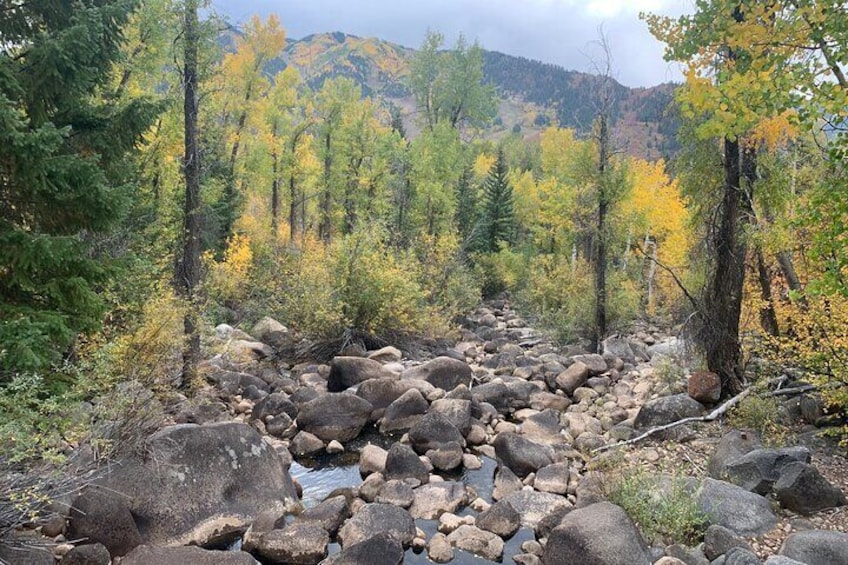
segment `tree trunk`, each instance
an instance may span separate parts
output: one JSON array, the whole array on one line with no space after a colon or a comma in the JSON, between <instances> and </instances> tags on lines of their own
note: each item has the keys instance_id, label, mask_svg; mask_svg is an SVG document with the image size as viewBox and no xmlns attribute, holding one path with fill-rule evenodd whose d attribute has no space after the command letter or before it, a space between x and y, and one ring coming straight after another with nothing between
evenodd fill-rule
<instances>
[{"instance_id":1,"label":"tree trunk","mask_svg":"<svg viewBox=\"0 0 848 565\"><path fill-rule=\"evenodd\" d=\"M328 131L325 136L324 177L324 186L320 204L321 216L319 224L319 236L325 244L329 244L331 237L331 224L332 220L331 215L332 202L331 185L331 170L332 166L331 143L331 133Z\"/></svg>"},{"instance_id":2,"label":"tree trunk","mask_svg":"<svg viewBox=\"0 0 848 565\"><path fill-rule=\"evenodd\" d=\"M738 139L724 138L724 151L725 182L718 220L719 225L712 228L710 246L715 254L715 265L709 281L702 314L704 327L700 336L705 352L708 369L721 377L723 394L735 394L742 390L741 351L739 339L739 326L745 269L746 244L742 233L743 207L750 205L743 202L740 168L740 151Z\"/></svg>"},{"instance_id":3,"label":"tree trunk","mask_svg":"<svg viewBox=\"0 0 848 565\"><path fill-rule=\"evenodd\" d=\"M779 337L779 327L776 313L774 309L771 288L772 279L762 252L758 247L756 253L758 276L758 281L760 286L761 298L764 303L759 312L760 321L762 329L769 335L775 337Z\"/></svg>"},{"instance_id":4,"label":"tree trunk","mask_svg":"<svg viewBox=\"0 0 848 565\"><path fill-rule=\"evenodd\" d=\"M184 320L184 330L186 341L183 352L183 361L181 386L185 388L189 386L196 373L196 368L200 358L200 337L198 332L195 293L200 281L201 267L200 263L201 247L200 237L201 227L200 204L200 162L197 137L198 103L198 51L199 33L197 0L185 0L184 45L184 158L183 169L185 181L184 224L182 237L183 243L182 256L177 262L175 282L178 293L188 301L188 310Z\"/></svg>"},{"instance_id":5,"label":"tree trunk","mask_svg":"<svg viewBox=\"0 0 848 565\"><path fill-rule=\"evenodd\" d=\"M607 330L607 296L606 279L607 259L606 224L609 202L609 196L606 189L606 176L609 157L609 137L606 116L602 114L599 118L599 144L598 173L598 199L595 272L595 290L596 294L595 315L595 332L592 343L591 349L600 353Z\"/></svg>"},{"instance_id":6,"label":"tree trunk","mask_svg":"<svg viewBox=\"0 0 848 565\"><path fill-rule=\"evenodd\" d=\"M279 188L278 165L278 155L275 147L272 152L272 177L271 214L272 237L276 239L278 232L279 200Z\"/></svg>"}]
</instances>

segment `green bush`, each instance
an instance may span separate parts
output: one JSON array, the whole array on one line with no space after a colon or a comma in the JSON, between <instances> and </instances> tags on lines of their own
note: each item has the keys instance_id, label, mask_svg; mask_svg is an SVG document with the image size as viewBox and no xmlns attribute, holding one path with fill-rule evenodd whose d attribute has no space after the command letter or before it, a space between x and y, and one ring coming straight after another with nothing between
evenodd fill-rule
<instances>
[{"instance_id":1,"label":"green bush","mask_svg":"<svg viewBox=\"0 0 848 565\"><path fill-rule=\"evenodd\" d=\"M475 274L482 287L482 293L484 297L492 297L506 291L513 292L521 290L527 282L527 260L525 256L503 244L497 253L477 253L472 256Z\"/></svg>"},{"instance_id":2,"label":"green bush","mask_svg":"<svg viewBox=\"0 0 848 565\"><path fill-rule=\"evenodd\" d=\"M729 412L728 422L734 428L751 430L757 432L764 443L778 446L786 443L787 430L778 420L780 412L779 402L773 397L765 397L753 394L746 397Z\"/></svg>"},{"instance_id":3,"label":"green bush","mask_svg":"<svg viewBox=\"0 0 848 565\"><path fill-rule=\"evenodd\" d=\"M698 497L692 493L684 477L659 477L642 471L625 476L619 476L613 480L607 491L610 501L622 507L638 526L650 543L658 541L663 544L680 543L688 545L696 545L702 538L708 524L706 517L698 506Z\"/></svg>"}]
</instances>

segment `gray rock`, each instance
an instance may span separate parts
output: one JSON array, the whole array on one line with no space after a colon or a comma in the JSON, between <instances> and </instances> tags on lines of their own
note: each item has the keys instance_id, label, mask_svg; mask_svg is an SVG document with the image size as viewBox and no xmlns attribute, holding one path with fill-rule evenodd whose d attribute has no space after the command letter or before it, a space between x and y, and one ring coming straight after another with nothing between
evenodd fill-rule
<instances>
[{"instance_id":1,"label":"gray rock","mask_svg":"<svg viewBox=\"0 0 848 565\"><path fill-rule=\"evenodd\" d=\"M364 477L374 472L384 473L385 470L388 452L379 446L368 443L360 452L359 465L360 472Z\"/></svg>"},{"instance_id":2,"label":"gray rock","mask_svg":"<svg viewBox=\"0 0 848 565\"><path fill-rule=\"evenodd\" d=\"M449 442L442 445L436 449L427 451L426 456L431 462L434 468L443 471L450 471L462 465L463 461L463 451L461 446L456 442Z\"/></svg>"},{"instance_id":3,"label":"gray rock","mask_svg":"<svg viewBox=\"0 0 848 565\"><path fill-rule=\"evenodd\" d=\"M356 438L369 419L373 407L367 401L352 394L328 392L320 395L301 406L297 418L297 424L299 429L310 432L324 441L336 440L343 443Z\"/></svg>"},{"instance_id":4,"label":"gray rock","mask_svg":"<svg viewBox=\"0 0 848 565\"><path fill-rule=\"evenodd\" d=\"M779 449L756 449L728 462L725 468L726 480L750 491L763 495L768 495L786 465L793 462L800 462L809 463L811 456L810 451L804 447L790 447Z\"/></svg>"},{"instance_id":5,"label":"gray rock","mask_svg":"<svg viewBox=\"0 0 848 565\"><path fill-rule=\"evenodd\" d=\"M451 442L455 442L464 447L465 441L461 433L451 421L444 414L431 412L426 414L413 425L409 432L409 439L416 452L423 454L432 449L437 449L442 445Z\"/></svg>"},{"instance_id":6,"label":"gray rock","mask_svg":"<svg viewBox=\"0 0 848 565\"><path fill-rule=\"evenodd\" d=\"M222 370L209 373L206 377L207 381L215 385L223 392L231 396L238 394L242 394L246 387L253 385L261 391L269 392L269 386L265 381L258 377L249 374Z\"/></svg>"},{"instance_id":7,"label":"gray rock","mask_svg":"<svg viewBox=\"0 0 848 565\"><path fill-rule=\"evenodd\" d=\"M477 517L476 526L482 529L493 533L505 539L512 537L518 530L521 525L521 516L512 506L508 501L504 500L495 503Z\"/></svg>"},{"instance_id":8,"label":"gray rock","mask_svg":"<svg viewBox=\"0 0 848 565\"><path fill-rule=\"evenodd\" d=\"M714 524L707 528L704 539L704 553L707 559L712 560L728 552L728 550L734 547L740 547L750 550L751 548L745 539L729 529L719 525Z\"/></svg>"},{"instance_id":9,"label":"gray rock","mask_svg":"<svg viewBox=\"0 0 848 565\"><path fill-rule=\"evenodd\" d=\"M619 337L610 337L602 342L603 349L603 353L612 357L620 359L626 363L635 364L636 360L636 356L632 348L629 340Z\"/></svg>"},{"instance_id":10,"label":"gray rock","mask_svg":"<svg viewBox=\"0 0 848 565\"><path fill-rule=\"evenodd\" d=\"M290 452L294 455L299 457L304 456L310 456L323 451L325 447L324 442L315 435L305 431L299 431L292 440L289 447Z\"/></svg>"},{"instance_id":11,"label":"gray rock","mask_svg":"<svg viewBox=\"0 0 848 565\"><path fill-rule=\"evenodd\" d=\"M327 556L329 536L325 530L315 523L296 521L283 529L273 530L261 536L257 545L256 550L263 562L298 565L313 565L319 563Z\"/></svg>"},{"instance_id":12,"label":"gray rock","mask_svg":"<svg viewBox=\"0 0 848 565\"><path fill-rule=\"evenodd\" d=\"M359 543L380 533L386 533L405 547L409 545L415 536L415 526L412 516L404 509L389 504L372 503L363 505L340 529L338 537L343 548Z\"/></svg>"},{"instance_id":13,"label":"gray rock","mask_svg":"<svg viewBox=\"0 0 848 565\"><path fill-rule=\"evenodd\" d=\"M552 511L545 515L537 524L534 529L537 539L548 538L551 531L559 525L567 514L575 509L570 506L562 505L557 507Z\"/></svg>"},{"instance_id":14,"label":"gray rock","mask_svg":"<svg viewBox=\"0 0 848 565\"><path fill-rule=\"evenodd\" d=\"M467 387L471 385L472 370L465 362L443 356L434 359L422 365L408 369L401 374L401 379L420 379L446 391L450 391L461 384Z\"/></svg>"},{"instance_id":15,"label":"gray rock","mask_svg":"<svg viewBox=\"0 0 848 565\"><path fill-rule=\"evenodd\" d=\"M302 512L298 518L298 522L308 523L312 523L320 527L327 532L330 536L334 536L346 519L350 518L351 512L350 505L348 499L342 495L329 498L314 506L309 508Z\"/></svg>"},{"instance_id":16,"label":"gray rock","mask_svg":"<svg viewBox=\"0 0 848 565\"><path fill-rule=\"evenodd\" d=\"M534 484L534 488L540 491L563 495L567 493L569 478L569 463L555 463L541 468L536 473Z\"/></svg>"},{"instance_id":17,"label":"gray rock","mask_svg":"<svg viewBox=\"0 0 848 565\"><path fill-rule=\"evenodd\" d=\"M387 533L379 533L361 542L343 548L341 552L323 561L321 565L398 565L403 562L404 551L401 543L391 535Z\"/></svg>"},{"instance_id":18,"label":"gray rock","mask_svg":"<svg viewBox=\"0 0 848 565\"><path fill-rule=\"evenodd\" d=\"M129 501L119 494L107 489L102 489L95 486L87 489L73 502L69 515L68 534L71 539L85 540L89 543L102 544L112 556L123 556L142 543L142 539L131 512Z\"/></svg>"},{"instance_id":19,"label":"gray rock","mask_svg":"<svg viewBox=\"0 0 848 565\"><path fill-rule=\"evenodd\" d=\"M327 382L327 391L332 392L341 392L367 380L380 378L397 379L397 375L385 369L381 363L373 360L361 357L350 357L340 356L334 358L331 363L331 367Z\"/></svg>"},{"instance_id":20,"label":"gray rock","mask_svg":"<svg viewBox=\"0 0 848 565\"><path fill-rule=\"evenodd\" d=\"M770 556L765 560L765 565L806 565L799 561L783 556Z\"/></svg>"},{"instance_id":21,"label":"gray rock","mask_svg":"<svg viewBox=\"0 0 848 565\"><path fill-rule=\"evenodd\" d=\"M518 512L521 517L521 525L535 529L540 522L548 515L555 512L560 508L570 508L571 504L565 497L549 493L540 492L532 490L521 490L511 494L504 499L507 502Z\"/></svg>"},{"instance_id":22,"label":"gray rock","mask_svg":"<svg viewBox=\"0 0 848 565\"><path fill-rule=\"evenodd\" d=\"M575 362L580 362L587 366L589 369L590 376L595 376L606 372L608 368L605 360L602 355L596 354L582 354L578 355L575 355L570 358Z\"/></svg>"},{"instance_id":23,"label":"gray rock","mask_svg":"<svg viewBox=\"0 0 848 565\"><path fill-rule=\"evenodd\" d=\"M619 507L607 502L602 502L574 510L564 517L561 524L551 532L541 561L547 565L582 565L590 563L594 565L649 565L653 561L639 532L625 512Z\"/></svg>"},{"instance_id":24,"label":"gray rock","mask_svg":"<svg viewBox=\"0 0 848 565\"><path fill-rule=\"evenodd\" d=\"M493 499L498 500L503 499L515 492L522 490L523 486L522 482L509 468L504 465L499 465L495 474L493 492Z\"/></svg>"},{"instance_id":25,"label":"gray rock","mask_svg":"<svg viewBox=\"0 0 848 565\"><path fill-rule=\"evenodd\" d=\"M755 433L747 431L732 430L722 437L715 451L708 464L708 472L709 476L715 479L722 480L726 480L726 468L729 463L750 452L762 447L759 438Z\"/></svg>"},{"instance_id":26,"label":"gray rock","mask_svg":"<svg viewBox=\"0 0 848 565\"><path fill-rule=\"evenodd\" d=\"M843 565L848 562L848 533L835 531L809 530L794 533L787 537L780 551L782 555L809 565Z\"/></svg>"},{"instance_id":27,"label":"gray rock","mask_svg":"<svg viewBox=\"0 0 848 565\"><path fill-rule=\"evenodd\" d=\"M392 346L387 346L380 349L368 352L367 357L370 359L383 363L392 363L401 361L402 357L402 352L398 349Z\"/></svg>"},{"instance_id":28,"label":"gray rock","mask_svg":"<svg viewBox=\"0 0 848 565\"><path fill-rule=\"evenodd\" d=\"M61 558L60 565L110 565L111 561L111 557L107 548L103 544L96 543L77 546L72 549Z\"/></svg>"},{"instance_id":29,"label":"gray rock","mask_svg":"<svg viewBox=\"0 0 848 565\"><path fill-rule=\"evenodd\" d=\"M263 317L252 328L250 334L260 341L275 347L279 347L287 342L290 337L289 330L282 324L270 317Z\"/></svg>"},{"instance_id":30,"label":"gray rock","mask_svg":"<svg viewBox=\"0 0 848 565\"><path fill-rule=\"evenodd\" d=\"M774 485L774 489L781 506L802 514L811 514L827 508L831 508L846 505L846 498L840 489L830 484L818 471L815 467L803 462L794 462L786 465L782 468L779 479Z\"/></svg>"},{"instance_id":31,"label":"gray rock","mask_svg":"<svg viewBox=\"0 0 848 565\"><path fill-rule=\"evenodd\" d=\"M500 560L504 549L504 542L500 537L492 533L470 525L462 525L447 536L447 541L453 546L459 549L478 555L483 558L492 561Z\"/></svg>"},{"instance_id":32,"label":"gray rock","mask_svg":"<svg viewBox=\"0 0 848 565\"><path fill-rule=\"evenodd\" d=\"M430 560L436 563L446 563L450 561L454 558L454 552L450 543L445 535L441 533L436 533L430 540L428 547L428 556Z\"/></svg>"},{"instance_id":33,"label":"gray rock","mask_svg":"<svg viewBox=\"0 0 848 565\"><path fill-rule=\"evenodd\" d=\"M498 434L493 443L497 457L502 463L508 467L519 477L524 477L553 462L554 454L550 446L539 444L514 433L508 432Z\"/></svg>"},{"instance_id":34,"label":"gray rock","mask_svg":"<svg viewBox=\"0 0 848 565\"><path fill-rule=\"evenodd\" d=\"M570 395L579 387L583 386L586 382L589 376L589 367L580 361L574 363L557 375L555 381L557 388Z\"/></svg>"},{"instance_id":35,"label":"gray rock","mask_svg":"<svg viewBox=\"0 0 848 565\"><path fill-rule=\"evenodd\" d=\"M472 413L470 400L451 398L442 398L434 401L428 410L431 412L437 412L445 416L459 431L463 436L467 436L470 430L471 424Z\"/></svg>"},{"instance_id":36,"label":"gray rock","mask_svg":"<svg viewBox=\"0 0 848 565\"><path fill-rule=\"evenodd\" d=\"M395 378L378 378L365 381L358 385L356 391L356 395L372 404L371 421L375 421L384 416L387 408L405 393L413 388L411 383L407 381L400 381Z\"/></svg>"},{"instance_id":37,"label":"gray rock","mask_svg":"<svg viewBox=\"0 0 848 565\"><path fill-rule=\"evenodd\" d=\"M381 422L380 429L381 433L387 433L399 431L408 431L428 411L429 405L427 401L417 389L410 389L405 392L388 406L385 411Z\"/></svg>"},{"instance_id":38,"label":"gray rock","mask_svg":"<svg viewBox=\"0 0 848 565\"><path fill-rule=\"evenodd\" d=\"M502 413L511 408L512 396L511 391L501 379L494 379L496 380L476 386L471 389L471 393L474 400L491 404L497 410Z\"/></svg>"},{"instance_id":39,"label":"gray rock","mask_svg":"<svg viewBox=\"0 0 848 565\"><path fill-rule=\"evenodd\" d=\"M410 485L403 481L394 479L387 481L380 490L375 501L379 503L390 504L404 508L409 508L414 501L415 496L413 489Z\"/></svg>"},{"instance_id":40,"label":"gray rock","mask_svg":"<svg viewBox=\"0 0 848 565\"><path fill-rule=\"evenodd\" d=\"M701 511L705 513L712 524L717 524L725 527L740 535L747 536L754 536L766 533L778 522L768 499L726 482L707 478L703 483L698 500Z\"/></svg>"},{"instance_id":41,"label":"gray rock","mask_svg":"<svg viewBox=\"0 0 848 565\"><path fill-rule=\"evenodd\" d=\"M465 502L466 496L465 487L463 483L452 481L444 481L421 486L414 489L415 498L409 512L414 519L436 519L444 512L454 512Z\"/></svg>"},{"instance_id":42,"label":"gray rock","mask_svg":"<svg viewBox=\"0 0 848 565\"><path fill-rule=\"evenodd\" d=\"M276 417L282 414L286 414L292 419L297 418L297 406L290 400L286 394L280 392L276 392L270 394L257 402L254 406L251 413L251 419L265 421L268 416L272 416Z\"/></svg>"},{"instance_id":43,"label":"gray rock","mask_svg":"<svg viewBox=\"0 0 848 565\"><path fill-rule=\"evenodd\" d=\"M51 552L43 548L30 546L25 544L14 544L6 545L0 541L0 559L4 563L11 565L55 565L55 560Z\"/></svg>"},{"instance_id":44,"label":"gray rock","mask_svg":"<svg viewBox=\"0 0 848 565\"><path fill-rule=\"evenodd\" d=\"M121 559L121 565L184 565L188 564L195 565L258 565L257 561L249 554L244 552L216 551L203 549L191 546L185 547L160 547L143 545L136 548L130 553Z\"/></svg>"},{"instance_id":45,"label":"gray rock","mask_svg":"<svg viewBox=\"0 0 848 565\"><path fill-rule=\"evenodd\" d=\"M651 400L644 404L637 415L633 427L640 428L646 428L669 423L688 417L700 416L704 409L703 405L693 399L686 394L677 394Z\"/></svg>"},{"instance_id":46,"label":"gray rock","mask_svg":"<svg viewBox=\"0 0 848 565\"><path fill-rule=\"evenodd\" d=\"M673 558L686 565L710 565L710 561L706 557L698 548L689 548L681 544L673 544L665 548L665 555L668 557Z\"/></svg>"},{"instance_id":47,"label":"gray rock","mask_svg":"<svg viewBox=\"0 0 848 565\"><path fill-rule=\"evenodd\" d=\"M725 565L761 565L762 562L759 559L751 550L740 547L734 547L729 549L725 556Z\"/></svg>"},{"instance_id":48,"label":"gray rock","mask_svg":"<svg viewBox=\"0 0 848 565\"><path fill-rule=\"evenodd\" d=\"M389 449L386 460L385 469L385 476L387 480L412 478L417 480L422 483L428 482L429 478L429 470L427 466L409 446L397 442Z\"/></svg>"}]
</instances>

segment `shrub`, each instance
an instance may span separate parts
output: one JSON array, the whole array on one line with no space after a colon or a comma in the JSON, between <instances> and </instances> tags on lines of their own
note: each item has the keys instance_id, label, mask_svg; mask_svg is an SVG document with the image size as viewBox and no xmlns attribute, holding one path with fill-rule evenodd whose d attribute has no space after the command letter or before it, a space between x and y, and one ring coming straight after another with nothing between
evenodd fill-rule
<instances>
[{"instance_id":1,"label":"shrub","mask_svg":"<svg viewBox=\"0 0 848 565\"><path fill-rule=\"evenodd\" d=\"M775 397L765 397L753 394L746 397L730 411L728 419L731 426L737 429L747 429L757 432L764 443L771 445L782 445L786 443L786 428L778 422L780 405Z\"/></svg>"},{"instance_id":2,"label":"shrub","mask_svg":"<svg viewBox=\"0 0 848 565\"><path fill-rule=\"evenodd\" d=\"M660 477L641 471L624 476L619 474L608 486L608 496L610 501L621 506L639 527L647 539L651 542L659 541L664 545L675 543L695 545L701 540L708 524L706 517L698 507L698 497L693 494L684 477Z\"/></svg>"},{"instance_id":3,"label":"shrub","mask_svg":"<svg viewBox=\"0 0 848 565\"><path fill-rule=\"evenodd\" d=\"M481 282L483 297L492 297L505 291L514 292L520 290L527 281L525 274L527 269L527 260L525 256L503 244L497 253L477 253L472 256L476 278Z\"/></svg>"}]
</instances>

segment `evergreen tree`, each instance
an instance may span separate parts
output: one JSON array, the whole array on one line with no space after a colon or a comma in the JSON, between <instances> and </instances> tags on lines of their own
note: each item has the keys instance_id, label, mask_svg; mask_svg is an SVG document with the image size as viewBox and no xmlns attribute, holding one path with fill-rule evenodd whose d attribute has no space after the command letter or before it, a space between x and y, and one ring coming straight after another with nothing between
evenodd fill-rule
<instances>
[{"instance_id":1,"label":"evergreen tree","mask_svg":"<svg viewBox=\"0 0 848 565\"><path fill-rule=\"evenodd\" d=\"M480 235L481 239L480 246L481 250L487 252L496 252L501 241L508 244L513 242L515 227L515 218L512 187L507 177L508 169L502 146L499 147L496 160L491 169L484 185Z\"/></svg>"},{"instance_id":2,"label":"evergreen tree","mask_svg":"<svg viewBox=\"0 0 848 565\"><path fill-rule=\"evenodd\" d=\"M477 191L473 181L473 170L469 162L464 168L457 184L456 191L456 202L455 219L456 227L464 247L468 247L473 241L475 233L475 220L478 212Z\"/></svg>"},{"instance_id":3,"label":"evergreen tree","mask_svg":"<svg viewBox=\"0 0 848 565\"><path fill-rule=\"evenodd\" d=\"M105 93L114 63L119 59L123 29L137 2L131 0L45 0L34 2L13 2L0 11L0 372L42 369L59 360L79 332L96 329L104 309L95 286L106 274L102 264L91 257L89 241L119 221L129 195L124 160L153 119L153 106L142 101L122 102L119 97Z\"/></svg>"}]
</instances>

